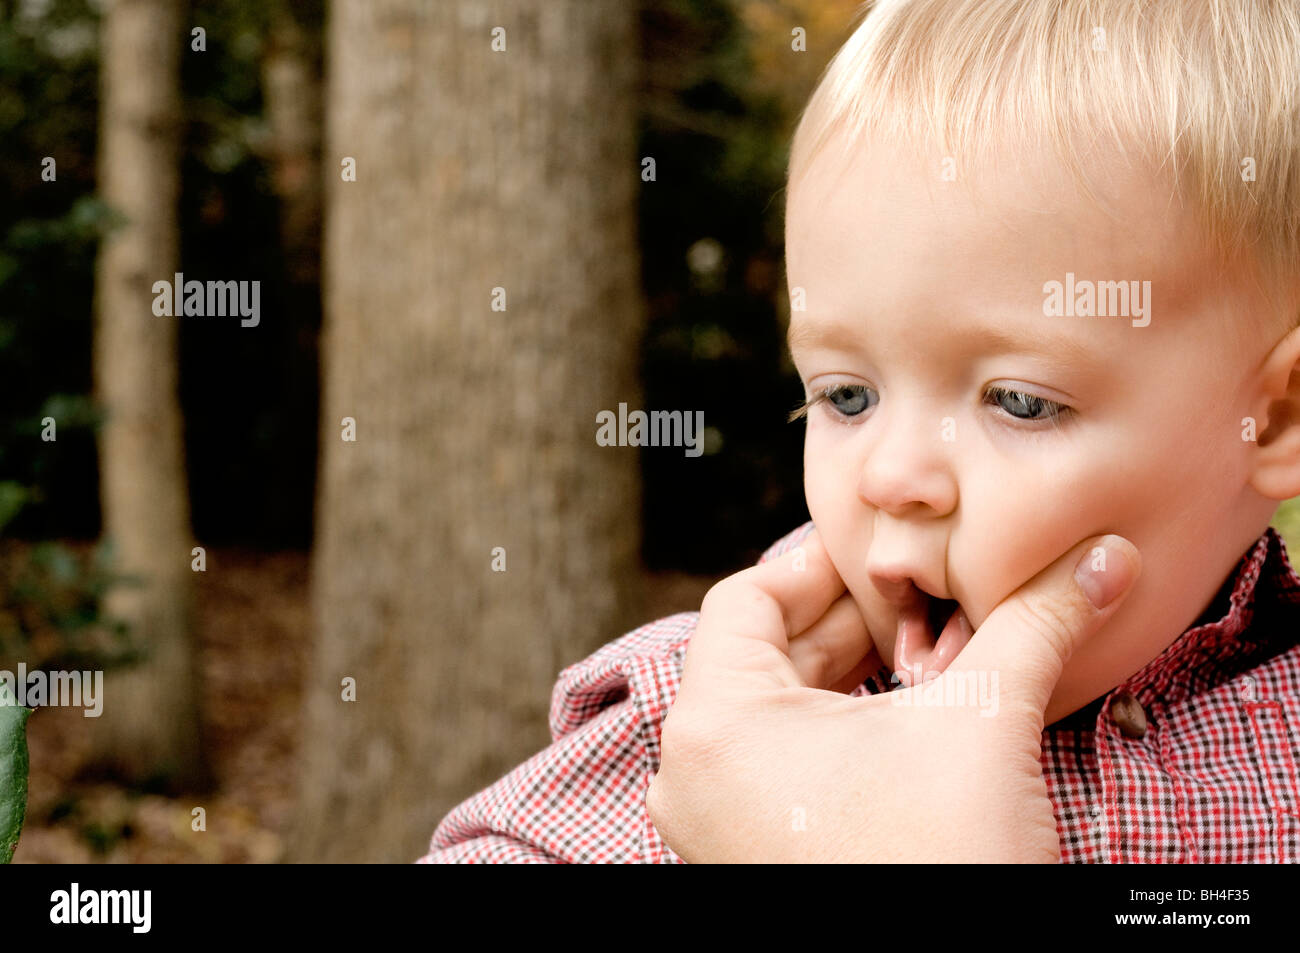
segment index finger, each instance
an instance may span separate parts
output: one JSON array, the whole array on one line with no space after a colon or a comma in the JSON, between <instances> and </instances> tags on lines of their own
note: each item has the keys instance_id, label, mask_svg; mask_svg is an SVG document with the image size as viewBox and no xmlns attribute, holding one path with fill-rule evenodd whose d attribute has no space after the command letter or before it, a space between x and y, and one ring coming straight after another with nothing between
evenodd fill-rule
<instances>
[{"instance_id":1,"label":"index finger","mask_svg":"<svg viewBox=\"0 0 1300 953\"><path fill-rule=\"evenodd\" d=\"M812 626L847 589L836 571L816 529L800 545L781 556L728 577L709 590L701 606L701 622L691 640L692 644L720 642L735 638L764 641L787 655L790 639Z\"/></svg>"}]
</instances>

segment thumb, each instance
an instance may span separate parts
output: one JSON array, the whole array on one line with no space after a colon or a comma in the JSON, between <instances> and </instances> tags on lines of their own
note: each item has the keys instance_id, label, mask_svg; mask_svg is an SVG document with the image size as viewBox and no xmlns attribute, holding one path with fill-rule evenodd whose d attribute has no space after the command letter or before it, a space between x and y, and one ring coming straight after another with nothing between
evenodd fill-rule
<instances>
[{"instance_id":1,"label":"thumb","mask_svg":"<svg viewBox=\"0 0 1300 953\"><path fill-rule=\"evenodd\" d=\"M1003 687L1031 704L1044 713L1065 665L1074 651L1096 632L1117 609L1141 572L1141 558L1135 546L1123 537L1111 533L1081 543L1015 591L994 609L944 674L956 672L996 672Z\"/></svg>"}]
</instances>

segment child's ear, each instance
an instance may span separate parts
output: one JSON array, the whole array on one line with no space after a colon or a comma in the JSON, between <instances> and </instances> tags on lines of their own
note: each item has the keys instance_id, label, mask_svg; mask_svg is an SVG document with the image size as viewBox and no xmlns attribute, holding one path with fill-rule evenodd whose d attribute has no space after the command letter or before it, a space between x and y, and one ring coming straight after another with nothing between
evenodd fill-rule
<instances>
[{"instance_id":1,"label":"child's ear","mask_svg":"<svg viewBox=\"0 0 1300 953\"><path fill-rule=\"evenodd\" d=\"M1264 416L1257 419L1257 444L1250 481L1251 486L1267 498L1280 501L1300 495L1300 326L1282 338L1269 354L1259 372L1259 391L1256 398L1264 411Z\"/></svg>"}]
</instances>

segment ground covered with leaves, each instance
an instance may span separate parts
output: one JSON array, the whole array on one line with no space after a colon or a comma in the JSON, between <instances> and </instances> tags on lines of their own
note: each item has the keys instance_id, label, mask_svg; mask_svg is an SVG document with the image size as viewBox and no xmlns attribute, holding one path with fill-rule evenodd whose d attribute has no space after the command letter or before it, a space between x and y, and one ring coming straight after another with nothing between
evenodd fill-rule
<instances>
[{"instance_id":1,"label":"ground covered with leaves","mask_svg":"<svg viewBox=\"0 0 1300 953\"><path fill-rule=\"evenodd\" d=\"M216 788L209 794L172 798L85 776L83 768L87 753L81 708L43 708L34 713L28 724L30 763L28 814L14 862L236 863L280 861L293 807L302 677L309 650L308 558L305 553L213 552L208 557L223 570L205 574L197 592L197 621L204 675L204 708ZM204 807L206 831L192 830L193 808Z\"/></svg>"},{"instance_id":2,"label":"ground covered with leaves","mask_svg":"<svg viewBox=\"0 0 1300 953\"><path fill-rule=\"evenodd\" d=\"M222 571L204 573L196 595L197 621L204 675L205 719L216 786L210 794L170 797L86 776L87 740L81 708L42 708L28 722L30 769L27 819L13 861L17 863L270 863L283 860L294 805L302 681L309 655L309 556L302 552L265 553L219 549L209 551L209 569L219 565ZM713 578L659 572L647 577L648 618L697 607ZM206 830L194 832L192 810L204 807ZM424 845L413 845L413 860Z\"/></svg>"}]
</instances>

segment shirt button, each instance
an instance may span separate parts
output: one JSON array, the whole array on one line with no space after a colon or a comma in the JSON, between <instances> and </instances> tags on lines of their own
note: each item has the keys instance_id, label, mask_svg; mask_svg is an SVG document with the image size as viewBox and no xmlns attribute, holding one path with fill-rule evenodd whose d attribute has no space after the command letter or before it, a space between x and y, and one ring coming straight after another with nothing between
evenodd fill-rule
<instances>
[{"instance_id":1,"label":"shirt button","mask_svg":"<svg viewBox=\"0 0 1300 953\"><path fill-rule=\"evenodd\" d=\"M1147 731L1147 719L1144 710L1133 694L1125 689L1115 693L1110 703L1110 714L1124 736L1133 739L1141 739Z\"/></svg>"}]
</instances>

